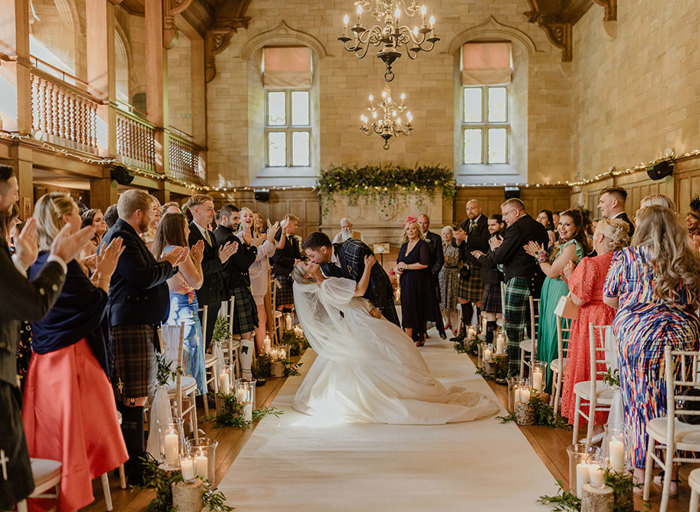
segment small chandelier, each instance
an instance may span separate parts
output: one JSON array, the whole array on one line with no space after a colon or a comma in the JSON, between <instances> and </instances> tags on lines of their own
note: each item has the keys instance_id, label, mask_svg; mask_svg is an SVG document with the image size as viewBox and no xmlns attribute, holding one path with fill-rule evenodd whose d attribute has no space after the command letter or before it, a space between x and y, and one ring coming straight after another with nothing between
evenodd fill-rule
<instances>
[{"instance_id":1,"label":"small chandelier","mask_svg":"<svg viewBox=\"0 0 700 512\"><path fill-rule=\"evenodd\" d=\"M402 121L401 113L408 108L405 104L405 93L400 94L400 103L395 103L392 98L390 90L387 84L381 94L382 98L381 102L375 106L374 101L374 96L370 94L369 99L370 104L367 110L369 115L362 114L361 119L362 123L361 130L364 134L369 136L375 133L384 139L383 149L389 150L389 138L396 137L402 134L407 135L411 132L413 128L411 123L413 118L409 110L406 113L406 123Z\"/></svg>"},{"instance_id":2,"label":"small chandelier","mask_svg":"<svg viewBox=\"0 0 700 512\"><path fill-rule=\"evenodd\" d=\"M349 17L345 14L343 34L337 39L343 42L345 50L352 52L360 59L365 57L370 46L382 47L377 56L386 64L385 81L389 82L393 80L394 74L391 69L394 61L401 56L399 49L403 48L410 59L415 59L419 52L429 52L433 50L436 42L440 40L435 34L434 27L434 16L431 16L426 24L426 7L417 5L415 0L389 0L360 0L355 2L357 15L356 22L350 29L352 36L348 32ZM399 21L402 14L412 17L421 14L421 23L420 27L416 25L411 29L405 25L400 25ZM379 23L367 28L361 22L362 15L367 10Z\"/></svg>"}]
</instances>

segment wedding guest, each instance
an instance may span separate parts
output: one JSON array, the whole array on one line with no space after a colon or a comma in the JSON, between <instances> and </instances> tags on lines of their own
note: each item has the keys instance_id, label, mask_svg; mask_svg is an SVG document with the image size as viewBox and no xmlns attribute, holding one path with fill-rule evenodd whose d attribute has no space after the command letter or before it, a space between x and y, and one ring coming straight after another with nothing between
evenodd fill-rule
<instances>
[{"instance_id":1,"label":"wedding guest","mask_svg":"<svg viewBox=\"0 0 700 512\"><path fill-rule=\"evenodd\" d=\"M529 296L539 297L544 277L534 259L523 248L532 241L542 245L547 244L549 239L544 226L528 215L522 200L515 198L507 199L501 206L502 216L507 226L502 238L494 237L489 239L489 244L492 250L488 256L495 264L502 264L504 269L505 293L505 327L508 341L509 373L512 376L518 375L520 367L520 344L528 324Z\"/></svg>"},{"instance_id":2,"label":"wedding guest","mask_svg":"<svg viewBox=\"0 0 700 512\"><path fill-rule=\"evenodd\" d=\"M686 226L688 233L688 241L689 245L693 250L698 251L700 248L700 198L696 197L690 202L690 208L686 217Z\"/></svg>"},{"instance_id":3,"label":"wedding guest","mask_svg":"<svg viewBox=\"0 0 700 512\"><path fill-rule=\"evenodd\" d=\"M268 226L265 225L264 218L262 214L258 212L253 213L255 224L255 228L258 234L266 234L268 230Z\"/></svg>"},{"instance_id":4,"label":"wedding guest","mask_svg":"<svg viewBox=\"0 0 700 512\"><path fill-rule=\"evenodd\" d=\"M430 259L429 268L431 276L433 280L436 292L436 298L441 296L440 290L439 274L444 262L444 257L441 236L429 230L430 224L430 220L429 216L425 214L421 214L418 218L418 224L421 230L424 239L429 246L430 250ZM441 338L446 340L446 334L442 316L441 314L436 322L436 328Z\"/></svg>"},{"instance_id":5,"label":"wedding guest","mask_svg":"<svg viewBox=\"0 0 700 512\"><path fill-rule=\"evenodd\" d=\"M577 317L572 323L567 345L567 350L561 394L561 414L573 425L574 421L575 403L574 386L579 382L590 380L590 356L589 323L596 325L611 325L616 311L603 302L603 289L608 271L614 254L629 243L628 226L622 219L603 219L598 222L593 237L593 245L597 256L584 258L576 265L571 261L565 266L562 273L568 284L572 300L579 307ZM596 413L594 423L599 426L606 421L607 412ZM597 334L596 344L600 347L602 343Z\"/></svg>"},{"instance_id":6,"label":"wedding guest","mask_svg":"<svg viewBox=\"0 0 700 512\"><path fill-rule=\"evenodd\" d=\"M191 247L201 240L204 240L204 250L202 262L203 284L196 292L197 299L200 307L208 305L207 323L203 326L206 348L209 348L222 301L229 299L224 281L223 272L224 265L239 247L234 244L227 244L220 246L217 242L213 232L209 227L212 223L216 212L214 206L213 200L210 196L201 194L190 197L186 205L186 210L193 216L189 226L188 242ZM199 314L201 323L203 319L203 312Z\"/></svg>"},{"instance_id":7,"label":"wedding guest","mask_svg":"<svg viewBox=\"0 0 700 512\"><path fill-rule=\"evenodd\" d=\"M612 324L618 350L620 380L623 397L625 424L632 431L635 479L641 483L644 471L648 438L645 427L650 420L666 414L666 393L663 373L658 370L663 367L664 349L668 344L675 350L698 350L700 346L700 321L696 313L700 289L700 258L686 243L687 231L679 225L672 210L656 205L640 209L637 213L638 226L630 246L619 251L614 256L605 282L603 299L606 304L618 310ZM677 492L677 466L673 466L671 492ZM690 376L675 375L678 379Z\"/></svg>"},{"instance_id":8,"label":"wedding guest","mask_svg":"<svg viewBox=\"0 0 700 512\"><path fill-rule=\"evenodd\" d=\"M107 226L101 209L88 209L81 215L82 227L91 226L95 226L95 236L86 246L83 250L80 256L80 262L88 268L90 272L94 272L96 264L95 255L103 237L107 230Z\"/></svg>"},{"instance_id":9,"label":"wedding guest","mask_svg":"<svg viewBox=\"0 0 700 512\"><path fill-rule=\"evenodd\" d=\"M497 329L497 318L502 315L501 282L503 282L503 276L493 258L488 256L494 251L490 248L486 254L480 251L473 251L472 256L476 258L481 266L481 275L484 286L482 301L482 316L486 321L486 331L485 335L487 343L493 343L494 339L494 334ZM504 225L501 214L491 214L488 219L488 227L490 238L494 238L497 240L503 236Z\"/></svg>"},{"instance_id":10,"label":"wedding guest","mask_svg":"<svg viewBox=\"0 0 700 512\"><path fill-rule=\"evenodd\" d=\"M459 316L459 309L457 297L457 292L459 277L460 255L459 248L453 245L454 231L451 226L444 226L441 231L442 235L442 246L444 258L444 264L440 270L438 277L440 296L440 309L444 319L445 329L450 328L455 335L458 335L460 321Z\"/></svg>"},{"instance_id":11,"label":"wedding guest","mask_svg":"<svg viewBox=\"0 0 700 512\"><path fill-rule=\"evenodd\" d=\"M569 292L568 286L561 278L561 273L565 266L572 260L575 264L586 255L586 235L583 228L583 217L579 209L570 209L560 213L560 222L558 227L559 241L552 253L548 254L543 244L531 241L526 248L526 252L535 259L546 277L542 286L539 313L537 353L537 360L549 363L558 356L558 340L556 320L554 312L560 298ZM551 382L551 370L548 365L547 371L546 388Z\"/></svg>"},{"instance_id":12,"label":"wedding guest","mask_svg":"<svg viewBox=\"0 0 700 512\"><path fill-rule=\"evenodd\" d=\"M627 195L627 191L621 187L606 187L601 192L598 207L603 217L607 219L619 218L626 222L629 226L629 234L631 238L634 234L634 226L628 217L625 210L625 206Z\"/></svg>"},{"instance_id":13,"label":"wedding guest","mask_svg":"<svg viewBox=\"0 0 700 512\"><path fill-rule=\"evenodd\" d=\"M253 243L257 250L257 254L255 260L248 270L250 281L250 287L256 307L258 315L258 325L255 331L255 340L256 354L260 355L263 351L264 342L267 332L266 328L267 324L267 313L265 305L265 297L269 290L269 259L276 250L274 236L280 226L277 222L273 225L269 225L265 237L259 230L255 222L255 214L251 212L248 208L242 208L241 213L244 222L241 224L247 223L248 215L252 215L254 220Z\"/></svg>"},{"instance_id":14,"label":"wedding guest","mask_svg":"<svg viewBox=\"0 0 700 512\"><path fill-rule=\"evenodd\" d=\"M19 210L16 204L13 204L10 208L10 212L6 215L0 213L0 232L5 239L10 249L13 250L14 243L12 239L17 233L17 227L21 224L21 220L19 217Z\"/></svg>"},{"instance_id":15,"label":"wedding guest","mask_svg":"<svg viewBox=\"0 0 700 512\"><path fill-rule=\"evenodd\" d=\"M194 378L200 393L206 393L202 327L198 315L199 306L195 291L203 284L203 274L201 264L205 241L200 240L190 248L188 242L189 228L185 215L178 213L165 213L159 223L151 249L156 260L161 261L164 254L177 247L185 248L189 256L179 265L177 273L167 280L170 303L169 313L165 325L185 325L183 351L183 372Z\"/></svg>"},{"instance_id":16,"label":"wedding guest","mask_svg":"<svg viewBox=\"0 0 700 512\"><path fill-rule=\"evenodd\" d=\"M0 412L0 448L7 458L2 465L6 470L0 480L0 510L10 510L33 491L34 483L20 410L21 395L17 386L16 365L15 361L21 320L37 321L43 318L54 305L63 287L67 267L66 262L74 259L88 240L94 236L94 228L85 228L72 235L64 228L55 237L43 267L30 282L26 277L26 269L36 261L38 250L37 244L36 221L32 216L15 238L15 253L11 256L5 236L0 236L0 281L6 289L13 293L0 293ZM0 164L0 217L11 214L12 207L19 199L17 179L11 166Z\"/></svg>"},{"instance_id":17,"label":"wedding guest","mask_svg":"<svg viewBox=\"0 0 700 512\"><path fill-rule=\"evenodd\" d=\"M467 325L471 324L475 307L477 319L480 315L481 300L483 293L483 286L480 275L481 265L472 255L473 251L487 252L489 236L487 217L483 215L481 206L478 200L472 199L466 203L467 218L462 223L460 228L466 235L465 241L459 244L463 265L460 274L460 281L458 289L458 299L460 303L462 312L461 333L450 341L461 341L466 337Z\"/></svg>"},{"instance_id":18,"label":"wedding guest","mask_svg":"<svg viewBox=\"0 0 700 512\"><path fill-rule=\"evenodd\" d=\"M429 267L430 259L430 249L415 218L409 217L404 227L404 235L394 271L400 275L402 320L402 326L409 337L413 339L419 347L425 345L426 331L426 325L428 321L437 321L440 314L435 288Z\"/></svg>"},{"instance_id":19,"label":"wedding guest","mask_svg":"<svg viewBox=\"0 0 700 512\"><path fill-rule=\"evenodd\" d=\"M545 209L541 209L538 213L536 220L542 224L545 228L549 236L549 242L548 249L554 246L556 240L556 236L555 231L558 225L556 227L553 222L553 214L551 210Z\"/></svg>"},{"instance_id":20,"label":"wedding guest","mask_svg":"<svg viewBox=\"0 0 700 512\"><path fill-rule=\"evenodd\" d=\"M557 211L553 211L552 216L552 225L555 229L556 232L556 228L559 224L560 218L560 213Z\"/></svg>"},{"instance_id":21,"label":"wedding guest","mask_svg":"<svg viewBox=\"0 0 700 512\"><path fill-rule=\"evenodd\" d=\"M119 217L117 205L113 204L108 207L107 208L104 213L104 218L107 230L111 229L114 225Z\"/></svg>"},{"instance_id":22,"label":"wedding guest","mask_svg":"<svg viewBox=\"0 0 700 512\"><path fill-rule=\"evenodd\" d=\"M128 481L137 484L142 481L143 467L140 461L145 449L143 410L147 397L155 392L156 376L156 349L159 345L157 328L168 317L169 293L166 281L174 275L178 266L183 263L189 252L183 247L175 248L163 256L163 261L157 262L140 236L152 225L158 206L153 197L143 190L131 189L121 193L118 202L119 219L103 238L103 245L109 245L114 238L122 238L124 249L111 280L109 292L109 312L110 334L115 360L115 373L112 381L118 407L123 414L122 431L130 459L125 465Z\"/></svg>"},{"instance_id":23,"label":"wedding guest","mask_svg":"<svg viewBox=\"0 0 700 512\"><path fill-rule=\"evenodd\" d=\"M168 213L182 213L181 209L177 202L172 201L162 205L160 208L160 212L161 218Z\"/></svg>"},{"instance_id":24,"label":"wedding guest","mask_svg":"<svg viewBox=\"0 0 700 512\"><path fill-rule=\"evenodd\" d=\"M222 272L224 279L227 298L234 301L233 319L231 328L234 335L242 336L242 353L247 357L241 357L241 368L243 379L252 379L251 369L249 365L252 358L254 347L252 336L259 323L257 308L250 287L249 267L255 262L257 255L257 248L253 243L253 219L252 212L248 209L244 212L235 211L231 205L226 205L219 210L220 222L214 233L218 245L223 247L227 244L236 245L239 249L227 261ZM236 236L236 229L240 227L239 236Z\"/></svg>"},{"instance_id":25,"label":"wedding guest","mask_svg":"<svg viewBox=\"0 0 700 512\"><path fill-rule=\"evenodd\" d=\"M150 249L154 239L158 224L160 220L161 214L161 205L159 201L155 196L151 196L155 204L154 214L150 223L146 231L141 235L150 251Z\"/></svg>"},{"instance_id":26,"label":"wedding guest","mask_svg":"<svg viewBox=\"0 0 700 512\"><path fill-rule=\"evenodd\" d=\"M295 215L287 214L282 221L280 230L276 233L275 238L279 243L271 259L273 265L272 274L278 288L276 292L276 304L272 306L281 311L287 310L290 311L293 307L293 294L291 273L294 267L302 258L300 244L298 240L295 236L298 225L298 219Z\"/></svg>"},{"instance_id":27,"label":"wedding guest","mask_svg":"<svg viewBox=\"0 0 700 512\"><path fill-rule=\"evenodd\" d=\"M59 511L72 511L80 509L93 502L92 479L114 469L127 460L128 455L121 433L114 397L108 377L111 371L110 351L107 342L107 311L109 284L122 250L122 240L115 237L97 258L92 279L88 278L78 261L74 259L68 262L64 286L54 306L43 320L32 322L34 355L31 360L25 388L22 416L30 457L62 462L59 501ZM81 218L76 204L68 194L54 192L42 196L36 204L34 216L37 224L39 256L29 270L30 280L39 275L48 258L51 245L62 228L67 225L70 233L76 233L81 227Z\"/></svg>"},{"instance_id":28,"label":"wedding guest","mask_svg":"<svg viewBox=\"0 0 700 512\"><path fill-rule=\"evenodd\" d=\"M341 243L347 240L352 238L360 240L363 240L362 234L358 231L353 230L353 223L347 217L343 217L340 222L341 231L334 236L333 243Z\"/></svg>"}]
</instances>

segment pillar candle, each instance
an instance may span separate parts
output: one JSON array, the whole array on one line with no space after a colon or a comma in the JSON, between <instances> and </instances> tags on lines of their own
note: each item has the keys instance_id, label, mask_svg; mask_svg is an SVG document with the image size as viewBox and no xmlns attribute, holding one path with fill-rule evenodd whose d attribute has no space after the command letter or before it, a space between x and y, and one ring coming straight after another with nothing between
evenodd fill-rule
<instances>
[{"instance_id":1,"label":"pillar candle","mask_svg":"<svg viewBox=\"0 0 700 512\"><path fill-rule=\"evenodd\" d=\"M239 388L237 391L237 399L239 403L243 403L245 401L246 395L246 390L243 388Z\"/></svg>"},{"instance_id":2,"label":"pillar candle","mask_svg":"<svg viewBox=\"0 0 700 512\"><path fill-rule=\"evenodd\" d=\"M515 385L514 387L513 385L513 403L517 403L517 402L521 401L521 389L519 385Z\"/></svg>"},{"instance_id":3,"label":"pillar candle","mask_svg":"<svg viewBox=\"0 0 700 512\"><path fill-rule=\"evenodd\" d=\"M270 353L271 351L271 341L269 337L270 336L266 336L264 340L264 352L266 353Z\"/></svg>"},{"instance_id":4,"label":"pillar candle","mask_svg":"<svg viewBox=\"0 0 700 512\"><path fill-rule=\"evenodd\" d=\"M492 351L490 348L486 348L485 350L484 348L483 359L486 362L490 362L491 360L492 355Z\"/></svg>"},{"instance_id":5,"label":"pillar candle","mask_svg":"<svg viewBox=\"0 0 700 512\"><path fill-rule=\"evenodd\" d=\"M533 389L538 392L542 392L543 382L543 376L542 372L539 368L535 368L533 374Z\"/></svg>"},{"instance_id":6,"label":"pillar candle","mask_svg":"<svg viewBox=\"0 0 700 512\"><path fill-rule=\"evenodd\" d=\"M526 388L521 388L520 393L520 401L525 403L529 403L530 399L530 389Z\"/></svg>"},{"instance_id":7,"label":"pillar candle","mask_svg":"<svg viewBox=\"0 0 700 512\"><path fill-rule=\"evenodd\" d=\"M197 477L203 480L208 479L208 458L201 450L198 454L195 459L195 470Z\"/></svg>"},{"instance_id":8,"label":"pillar candle","mask_svg":"<svg viewBox=\"0 0 700 512\"><path fill-rule=\"evenodd\" d=\"M180 465L182 476L185 481L191 481L195 478L194 463L191 458L187 457L180 460Z\"/></svg>"},{"instance_id":9,"label":"pillar candle","mask_svg":"<svg viewBox=\"0 0 700 512\"><path fill-rule=\"evenodd\" d=\"M219 376L219 390L221 393L228 394L230 393L230 389L229 374L225 372L222 372Z\"/></svg>"},{"instance_id":10,"label":"pillar candle","mask_svg":"<svg viewBox=\"0 0 700 512\"><path fill-rule=\"evenodd\" d=\"M247 402L243 405L243 409L242 411L243 415L243 419L248 422L252 422L252 413L253 409L252 404L251 402Z\"/></svg>"},{"instance_id":11,"label":"pillar candle","mask_svg":"<svg viewBox=\"0 0 700 512\"><path fill-rule=\"evenodd\" d=\"M604 475L604 471L600 464L594 462L589 465L589 480L591 485L598 488L603 486Z\"/></svg>"},{"instance_id":12,"label":"pillar candle","mask_svg":"<svg viewBox=\"0 0 700 512\"><path fill-rule=\"evenodd\" d=\"M468 337L471 338L475 337L476 336L476 332L475 331L471 326L468 331Z\"/></svg>"},{"instance_id":13,"label":"pillar candle","mask_svg":"<svg viewBox=\"0 0 700 512\"><path fill-rule=\"evenodd\" d=\"M487 327L487 321L484 317L482 320L482 333L486 333Z\"/></svg>"},{"instance_id":14,"label":"pillar candle","mask_svg":"<svg viewBox=\"0 0 700 512\"><path fill-rule=\"evenodd\" d=\"M496 353L499 354L503 354L505 351L505 340L503 336L499 335L497 338L497 345L496 343L497 348Z\"/></svg>"},{"instance_id":15,"label":"pillar candle","mask_svg":"<svg viewBox=\"0 0 700 512\"><path fill-rule=\"evenodd\" d=\"M285 315L285 330L291 330L292 328L292 317L289 313Z\"/></svg>"},{"instance_id":16,"label":"pillar candle","mask_svg":"<svg viewBox=\"0 0 700 512\"><path fill-rule=\"evenodd\" d=\"M171 467L176 467L178 461L179 453L179 444L178 435L171 428L165 436L164 441L165 448L166 464Z\"/></svg>"},{"instance_id":17,"label":"pillar candle","mask_svg":"<svg viewBox=\"0 0 700 512\"><path fill-rule=\"evenodd\" d=\"M586 462L582 462L577 464L576 469L576 493L577 497L581 498L583 494L583 486L588 483L589 479L589 466Z\"/></svg>"},{"instance_id":18,"label":"pillar candle","mask_svg":"<svg viewBox=\"0 0 700 512\"><path fill-rule=\"evenodd\" d=\"M624 472L625 466L624 445L622 441L616 439L612 439L609 443L609 458L611 467L614 471L619 472Z\"/></svg>"}]
</instances>

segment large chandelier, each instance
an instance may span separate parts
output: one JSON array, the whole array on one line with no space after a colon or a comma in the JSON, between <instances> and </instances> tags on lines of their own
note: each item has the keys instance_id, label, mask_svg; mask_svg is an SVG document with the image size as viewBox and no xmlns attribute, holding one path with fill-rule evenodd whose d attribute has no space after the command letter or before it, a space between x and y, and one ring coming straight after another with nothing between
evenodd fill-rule
<instances>
[{"instance_id":1,"label":"large chandelier","mask_svg":"<svg viewBox=\"0 0 700 512\"><path fill-rule=\"evenodd\" d=\"M354 53L359 58L364 58L370 46L382 47L377 56L386 64L385 81L389 82L393 80L394 74L391 69L394 61L402 55L399 50L403 49L410 59L414 59L421 51L426 52L432 51L439 38L435 35L434 26L434 16L431 16L426 24L426 7L417 5L416 0L390 0L360 0L355 2L357 15L355 24L350 28L352 35L348 32L349 17L345 14L343 34L338 39L343 43L346 50ZM421 15L421 26L416 25L411 29L405 25L399 25L402 14L411 17ZM379 22L368 28L362 25L362 16L366 11Z\"/></svg>"},{"instance_id":2,"label":"large chandelier","mask_svg":"<svg viewBox=\"0 0 700 512\"><path fill-rule=\"evenodd\" d=\"M401 114L408 108L405 104L405 93L400 94L400 103L394 102L389 88L387 84L384 89L381 95L382 99L378 105L374 105L374 99L373 95L369 95L369 100L368 115L362 114L361 119L362 123L361 130L365 135L377 134L384 139L383 149L389 150L389 140L402 134L407 135L411 132L413 128L411 123L413 118L410 111L406 111L406 121L404 124Z\"/></svg>"}]
</instances>

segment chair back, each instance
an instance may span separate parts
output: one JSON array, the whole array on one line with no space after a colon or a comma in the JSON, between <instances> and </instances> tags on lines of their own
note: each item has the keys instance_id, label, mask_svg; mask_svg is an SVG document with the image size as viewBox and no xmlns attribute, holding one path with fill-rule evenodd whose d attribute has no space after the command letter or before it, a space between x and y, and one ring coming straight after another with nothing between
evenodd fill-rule
<instances>
[{"instance_id":1,"label":"chair back","mask_svg":"<svg viewBox=\"0 0 700 512\"><path fill-rule=\"evenodd\" d=\"M176 326L166 325L161 325L158 330L158 334L161 342L161 347L164 347L163 354L167 362L172 362L175 366L175 370L182 369L185 325L184 322ZM176 385L177 414L179 418L182 418L182 392L181 371L176 371L175 381Z\"/></svg>"},{"instance_id":2,"label":"chair back","mask_svg":"<svg viewBox=\"0 0 700 512\"><path fill-rule=\"evenodd\" d=\"M271 308L274 313L276 306L276 301L277 289L279 285L278 280L270 273L271 278L270 279L270 290Z\"/></svg>"},{"instance_id":3,"label":"chair back","mask_svg":"<svg viewBox=\"0 0 700 512\"><path fill-rule=\"evenodd\" d=\"M700 416L700 404L694 404L682 409L677 409L676 400L681 400L687 404L691 402L700 402L700 396L695 396L691 394L686 394L689 390L700 388L700 383L698 379L698 360L700 356L700 351L673 350L669 343L664 348L665 368L665 379L667 406L667 439L675 439L675 421L678 417Z\"/></svg>"},{"instance_id":4,"label":"chair back","mask_svg":"<svg viewBox=\"0 0 700 512\"><path fill-rule=\"evenodd\" d=\"M505 322L505 312L506 308L505 295L506 286L505 282L501 281L500 291L501 295L502 316Z\"/></svg>"},{"instance_id":5,"label":"chair back","mask_svg":"<svg viewBox=\"0 0 700 512\"><path fill-rule=\"evenodd\" d=\"M206 353L207 342L206 337L206 329L208 317L208 305L204 305L203 307L198 308L198 312L202 312L202 319L200 327L201 335L200 339L201 343L202 350L202 354Z\"/></svg>"},{"instance_id":6,"label":"chair back","mask_svg":"<svg viewBox=\"0 0 700 512\"><path fill-rule=\"evenodd\" d=\"M608 367L606 355L607 346L606 348L607 341L606 332L610 326L604 325L596 325L590 321L589 326L589 360L590 368L589 389L591 406L591 410L595 406L596 396L596 382L606 377L608 373L607 371ZM598 338L601 343L596 343Z\"/></svg>"},{"instance_id":7,"label":"chair back","mask_svg":"<svg viewBox=\"0 0 700 512\"><path fill-rule=\"evenodd\" d=\"M234 361L234 348L233 337L234 335L233 330L234 316L235 304L235 300L233 295L229 301L228 315L229 327L229 339L227 345L228 354L228 358L229 362Z\"/></svg>"},{"instance_id":8,"label":"chair back","mask_svg":"<svg viewBox=\"0 0 700 512\"><path fill-rule=\"evenodd\" d=\"M558 357L561 363L561 368L563 369L566 355L568 351L568 341L573 321L570 319L560 317L559 315L555 315L556 319Z\"/></svg>"}]
</instances>

